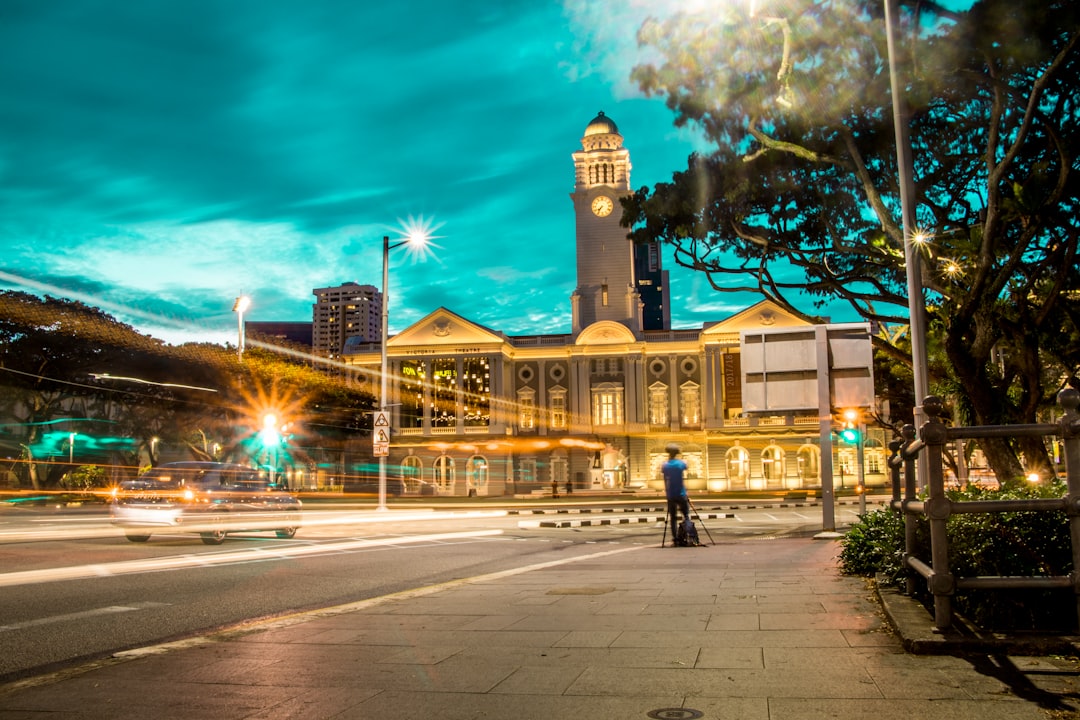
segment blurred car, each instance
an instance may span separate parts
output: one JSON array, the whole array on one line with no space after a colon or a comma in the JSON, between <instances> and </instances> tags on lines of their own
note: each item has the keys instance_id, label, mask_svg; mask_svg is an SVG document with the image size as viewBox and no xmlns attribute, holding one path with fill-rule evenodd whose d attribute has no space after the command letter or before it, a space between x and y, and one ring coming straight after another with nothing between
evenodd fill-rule
<instances>
[{"instance_id":1,"label":"blurred car","mask_svg":"<svg viewBox=\"0 0 1080 720\"><path fill-rule=\"evenodd\" d=\"M109 504L111 523L124 529L127 539L133 542L147 542L154 529L177 529L199 533L205 544L221 544L229 532L272 531L281 539L295 536L301 517L301 501L292 494L272 484L255 469L232 463L190 461L169 463L152 468L135 479L122 482L113 492Z\"/></svg>"},{"instance_id":2,"label":"blurred car","mask_svg":"<svg viewBox=\"0 0 1080 720\"><path fill-rule=\"evenodd\" d=\"M403 478L405 493L410 495L433 496L438 494L435 485L427 481L417 478Z\"/></svg>"}]
</instances>

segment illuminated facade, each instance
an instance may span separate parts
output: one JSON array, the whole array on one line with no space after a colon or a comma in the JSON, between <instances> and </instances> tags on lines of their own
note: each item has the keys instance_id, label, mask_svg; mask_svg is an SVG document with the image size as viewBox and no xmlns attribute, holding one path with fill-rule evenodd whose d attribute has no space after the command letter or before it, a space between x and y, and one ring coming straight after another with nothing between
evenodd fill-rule
<instances>
[{"instance_id":1,"label":"illuminated facade","mask_svg":"<svg viewBox=\"0 0 1080 720\"><path fill-rule=\"evenodd\" d=\"M569 334L513 336L482 326L441 307L389 340L391 447L389 475L424 479L445 495L496 495L573 490L580 491L663 487L657 473L668 443L678 442L689 467L687 486L692 490L795 490L820 486L819 413L746 414L743 407L741 358L743 332L766 328L816 327L766 300L724 320L698 329L671 330L666 271L661 268L659 247L632 247L620 225L619 198L630 193L630 157L615 124L602 113L586 126L581 151L574 152L575 186L570 196L577 223L577 285L571 297L572 329ZM378 394L380 354L378 343L354 346L345 358ZM854 484L854 449L840 449L835 460L834 485ZM885 447L873 438L866 445L867 466L881 471L866 478L871 484L884 482Z\"/></svg>"}]
</instances>

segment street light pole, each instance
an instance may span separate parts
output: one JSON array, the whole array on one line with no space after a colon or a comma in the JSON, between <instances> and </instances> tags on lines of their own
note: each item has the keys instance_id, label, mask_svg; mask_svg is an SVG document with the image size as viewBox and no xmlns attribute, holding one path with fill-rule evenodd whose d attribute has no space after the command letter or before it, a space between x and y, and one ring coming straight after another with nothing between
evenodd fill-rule
<instances>
[{"instance_id":1,"label":"street light pole","mask_svg":"<svg viewBox=\"0 0 1080 720\"><path fill-rule=\"evenodd\" d=\"M380 360L380 413L385 416L388 406L388 357L387 353L389 304L388 287L388 267L390 250L404 245L421 246L427 243L429 237L420 232L413 232L405 240L391 244L388 236L383 236L382 269L382 290ZM387 511L386 499L387 489L387 455L379 454L378 511ZM389 438L389 428L385 429ZM374 427L372 432L378 432Z\"/></svg>"},{"instance_id":2,"label":"street light pole","mask_svg":"<svg viewBox=\"0 0 1080 720\"><path fill-rule=\"evenodd\" d=\"M233 311L237 313L238 321L238 360L242 363L245 347L245 329L243 317L245 312L250 306L251 302L249 296L243 295L236 298L233 308Z\"/></svg>"},{"instance_id":3,"label":"street light pole","mask_svg":"<svg viewBox=\"0 0 1080 720\"><path fill-rule=\"evenodd\" d=\"M387 352L388 334L388 266L390 245L388 236L383 236L382 268L381 327L380 358L380 412L385 414L387 408L388 370L388 356ZM386 454L380 454L379 462L378 510L383 511L387 510L386 501L387 479L387 458Z\"/></svg>"},{"instance_id":4,"label":"street light pole","mask_svg":"<svg viewBox=\"0 0 1080 720\"><path fill-rule=\"evenodd\" d=\"M926 420L924 401L928 393L928 364L926 347L925 304L921 275L921 260L918 249L914 201L913 162L909 134L909 121L903 86L897 66L896 27L900 19L896 0L884 0L888 57L900 196L907 285L915 401L914 422L916 429L921 428ZM920 453L918 465L920 485L927 476L928 460L925 453Z\"/></svg>"}]
</instances>

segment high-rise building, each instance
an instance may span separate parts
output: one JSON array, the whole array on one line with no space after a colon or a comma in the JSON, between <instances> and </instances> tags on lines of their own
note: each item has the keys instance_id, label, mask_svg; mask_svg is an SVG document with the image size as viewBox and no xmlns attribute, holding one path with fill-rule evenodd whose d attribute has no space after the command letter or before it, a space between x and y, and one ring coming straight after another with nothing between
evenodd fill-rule
<instances>
[{"instance_id":1,"label":"high-rise building","mask_svg":"<svg viewBox=\"0 0 1080 720\"><path fill-rule=\"evenodd\" d=\"M312 289L317 301L313 305L312 345L314 353L333 358L341 354L346 342L352 339L360 339L364 342L379 342L381 332L382 294L375 286L348 282L338 286Z\"/></svg>"}]
</instances>

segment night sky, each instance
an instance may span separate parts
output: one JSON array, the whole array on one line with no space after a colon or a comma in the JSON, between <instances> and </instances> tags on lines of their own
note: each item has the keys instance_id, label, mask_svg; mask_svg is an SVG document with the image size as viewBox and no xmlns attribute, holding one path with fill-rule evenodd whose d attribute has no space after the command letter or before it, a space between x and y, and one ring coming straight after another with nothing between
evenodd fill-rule
<instances>
[{"instance_id":1,"label":"night sky","mask_svg":"<svg viewBox=\"0 0 1080 720\"><path fill-rule=\"evenodd\" d=\"M630 68L645 60L633 37L645 16L668 13L663 2L411 0L379 3L348 0L3 0L0 23L0 286L82 300L166 341L235 342L234 297L243 293L253 299L246 319L311 321L312 288L351 282L380 285L382 235L398 236L406 225L426 225L435 235L433 254L420 262L397 251L391 263L390 332L398 332L439 306L510 334L570 332L570 295L575 286L572 153L588 123L601 109L617 123L631 152L633 188L668 180L695 148L707 149L693 128L677 130L661 98L645 99L629 80ZM669 257L673 325L690 328L727 317L759 298L714 293L703 276L676 269Z\"/></svg>"}]
</instances>

